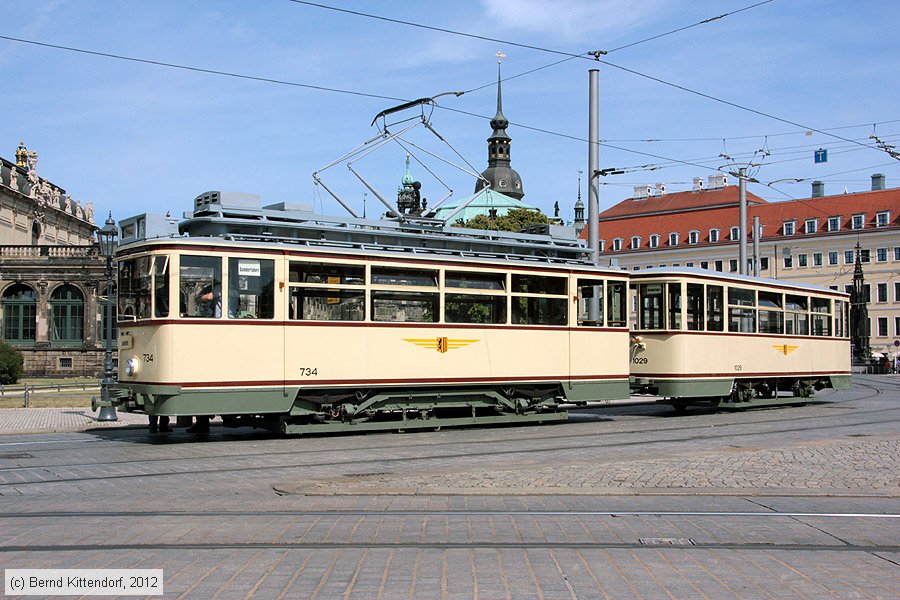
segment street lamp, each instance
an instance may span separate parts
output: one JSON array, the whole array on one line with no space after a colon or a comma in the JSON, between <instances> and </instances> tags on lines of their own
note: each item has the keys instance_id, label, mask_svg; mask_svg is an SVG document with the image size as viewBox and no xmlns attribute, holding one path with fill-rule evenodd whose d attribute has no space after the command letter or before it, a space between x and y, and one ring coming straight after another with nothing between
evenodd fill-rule
<instances>
[{"instance_id":1,"label":"street lamp","mask_svg":"<svg viewBox=\"0 0 900 600\"><path fill-rule=\"evenodd\" d=\"M113 287L112 272L112 260L116 247L116 240L118 232L110 212L104 225L98 232L98 236L101 255L106 258L106 313L103 325L106 334L105 339L104 375L101 384L100 410L97 421L118 421L116 410L110 399L109 386L115 382L112 357L112 326L113 304L112 291Z\"/></svg>"}]
</instances>

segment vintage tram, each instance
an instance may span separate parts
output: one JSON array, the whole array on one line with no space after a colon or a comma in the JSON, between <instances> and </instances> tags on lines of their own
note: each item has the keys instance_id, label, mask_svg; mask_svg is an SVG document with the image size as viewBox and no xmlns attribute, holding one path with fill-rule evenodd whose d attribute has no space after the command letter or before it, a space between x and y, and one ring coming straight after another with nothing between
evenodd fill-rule
<instances>
[{"instance_id":1,"label":"vintage tram","mask_svg":"<svg viewBox=\"0 0 900 600\"><path fill-rule=\"evenodd\" d=\"M707 402L724 407L740 408L759 405L802 403L818 389L828 387L838 389L850 387L849 298L845 293L816 286L688 268L654 268L631 273L632 298L636 311L630 357L633 389L637 392L662 396L678 410L693 402ZM790 392L790 397L779 397L779 392Z\"/></svg>"},{"instance_id":2,"label":"vintage tram","mask_svg":"<svg viewBox=\"0 0 900 600\"><path fill-rule=\"evenodd\" d=\"M116 406L153 415L221 415L226 425L252 425L288 433L409 429L496 422L550 422L567 418L561 403L629 397L628 274L588 263L583 243L572 238L467 230L424 220L372 220L326 217L284 203L263 207L256 196L210 192L197 197L193 209L181 223L148 213L122 221L118 262L118 380L109 390Z\"/></svg>"}]
</instances>

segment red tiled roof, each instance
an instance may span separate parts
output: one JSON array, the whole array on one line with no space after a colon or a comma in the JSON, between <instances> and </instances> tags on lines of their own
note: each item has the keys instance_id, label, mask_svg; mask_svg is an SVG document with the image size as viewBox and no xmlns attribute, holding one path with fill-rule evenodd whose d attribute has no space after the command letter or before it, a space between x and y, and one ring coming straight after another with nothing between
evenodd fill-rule
<instances>
[{"instance_id":1,"label":"red tiled roof","mask_svg":"<svg viewBox=\"0 0 900 600\"><path fill-rule=\"evenodd\" d=\"M668 248L669 233L675 232L679 234L678 248L688 247L689 231L699 230L699 244L709 243L709 229L720 229L719 243L729 243L730 228L739 224L738 191L736 185L721 189L696 192L681 192L641 200L627 199L600 214L600 239L605 241L605 253L610 253L614 238L623 238L622 251L630 251L631 236L641 236L641 249L648 249L650 236L656 234L660 236L659 249ZM796 221L794 237L805 237L805 220L818 219L818 234L827 234L828 217L841 216L841 232L850 231L852 215L865 214L864 230L874 229L876 213L890 210L889 227L900 227L900 188L883 190L770 203L748 193L748 229L752 228L753 217L759 217L763 230L763 240L784 236L783 225L786 221ZM587 227L580 236L587 239ZM665 201L666 196L675 197ZM751 198L759 203L750 203Z\"/></svg>"},{"instance_id":2,"label":"red tiled roof","mask_svg":"<svg viewBox=\"0 0 900 600\"><path fill-rule=\"evenodd\" d=\"M737 186L728 186L718 189L695 191L676 192L640 199L629 198L600 213L601 220L654 213L665 213L697 210L708 207L731 205L737 206L739 199L739 190ZM749 192L747 194L748 204L765 204L767 201Z\"/></svg>"}]
</instances>

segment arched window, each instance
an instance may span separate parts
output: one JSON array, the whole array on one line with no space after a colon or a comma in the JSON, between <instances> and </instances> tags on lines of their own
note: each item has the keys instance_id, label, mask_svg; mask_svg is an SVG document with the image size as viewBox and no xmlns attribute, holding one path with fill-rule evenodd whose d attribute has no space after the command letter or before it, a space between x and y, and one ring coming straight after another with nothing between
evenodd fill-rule
<instances>
[{"instance_id":1,"label":"arched window","mask_svg":"<svg viewBox=\"0 0 900 600\"><path fill-rule=\"evenodd\" d=\"M79 342L83 341L84 319L84 301L82 293L74 286L66 284L55 289L51 296L50 302L51 314L51 342L61 342L66 343Z\"/></svg>"},{"instance_id":2,"label":"arched window","mask_svg":"<svg viewBox=\"0 0 900 600\"><path fill-rule=\"evenodd\" d=\"M30 344L34 342L36 332L37 296L34 290L24 284L14 284L4 292L2 301L3 317L3 323L2 334L5 341L15 345Z\"/></svg>"}]
</instances>

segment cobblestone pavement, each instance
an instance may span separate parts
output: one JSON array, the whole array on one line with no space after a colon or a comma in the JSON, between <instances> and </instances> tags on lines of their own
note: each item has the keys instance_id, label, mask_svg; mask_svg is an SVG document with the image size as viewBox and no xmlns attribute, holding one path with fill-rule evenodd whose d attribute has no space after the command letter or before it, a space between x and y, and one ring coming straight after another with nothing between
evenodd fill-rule
<instances>
[{"instance_id":1,"label":"cobblestone pavement","mask_svg":"<svg viewBox=\"0 0 900 600\"><path fill-rule=\"evenodd\" d=\"M523 468L515 467L409 476L393 475L376 475L318 481L314 480L278 486L279 491L286 493L346 495L351 494L496 494L512 495L547 494L551 495L645 493L674 494L721 493L751 495L800 494L900 496L900 436L866 441L833 441L794 445L777 449L755 448L733 448L722 451L677 454L649 460L612 461L587 461L582 463Z\"/></svg>"},{"instance_id":2,"label":"cobblestone pavement","mask_svg":"<svg viewBox=\"0 0 900 600\"><path fill-rule=\"evenodd\" d=\"M177 431L153 437L140 421L44 435L9 434L0 438L0 560L5 568L163 568L167 598L477 598L481 599L710 598L900 598L900 452L900 379L860 377L848 391L822 395L819 402L802 407L730 413L696 409L681 418L659 405L577 410L568 424L539 427L479 428L405 434L291 438L215 426L207 438Z\"/></svg>"}]
</instances>

